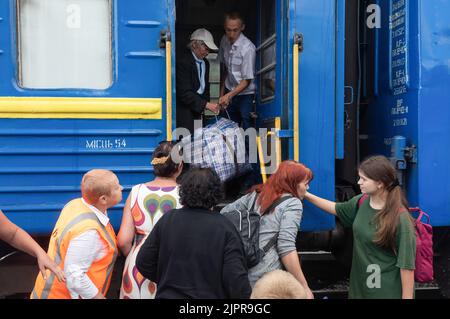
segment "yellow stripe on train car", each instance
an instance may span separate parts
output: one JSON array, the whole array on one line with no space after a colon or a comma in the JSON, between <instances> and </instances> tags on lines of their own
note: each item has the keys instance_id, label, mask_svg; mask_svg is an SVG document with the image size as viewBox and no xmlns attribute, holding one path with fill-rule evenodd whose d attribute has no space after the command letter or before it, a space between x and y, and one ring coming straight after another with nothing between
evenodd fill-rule
<instances>
[{"instance_id":1,"label":"yellow stripe on train car","mask_svg":"<svg viewBox=\"0 0 450 319\"><path fill-rule=\"evenodd\" d=\"M162 98L79 98L57 97L0 97L0 118L72 118L95 119L162 119Z\"/></svg>"}]
</instances>

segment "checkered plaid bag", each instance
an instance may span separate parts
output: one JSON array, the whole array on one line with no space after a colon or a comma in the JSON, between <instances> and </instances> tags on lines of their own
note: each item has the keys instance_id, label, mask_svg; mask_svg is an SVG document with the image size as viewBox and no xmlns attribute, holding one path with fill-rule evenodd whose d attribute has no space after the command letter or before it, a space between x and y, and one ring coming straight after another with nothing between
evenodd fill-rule
<instances>
[{"instance_id":1,"label":"checkered plaid bag","mask_svg":"<svg viewBox=\"0 0 450 319\"><path fill-rule=\"evenodd\" d=\"M193 140L191 136L183 138L182 143L186 160L194 167L208 167L215 170L222 182L243 174L251 170L251 166L248 162L245 152L245 146L243 134L237 123L225 118L219 118L216 122L205 127L194 131Z\"/></svg>"}]
</instances>

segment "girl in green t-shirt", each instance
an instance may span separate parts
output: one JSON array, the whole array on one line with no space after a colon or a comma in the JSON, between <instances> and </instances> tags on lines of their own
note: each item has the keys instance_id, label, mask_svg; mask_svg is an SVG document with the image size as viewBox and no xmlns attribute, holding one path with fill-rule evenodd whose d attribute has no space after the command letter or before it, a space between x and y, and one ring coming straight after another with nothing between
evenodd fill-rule
<instances>
[{"instance_id":1,"label":"girl in green t-shirt","mask_svg":"<svg viewBox=\"0 0 450 319\"><path fill-rule=\"evenodd\" d=\"M360 200L362 195L356 196L347 202L337 203L323 199L307 192L304 198L313 204L329 213L337 216L345 227L352 227L354 240L353 247L352 267L350 277L349 298L413 299L414 295L414 277L416 242L412 219L407 209L408 205L396 175L396 170L387 158L383 156L373 156L362 162L359 168L359 184L362 193L368 198Z\"/></svg>"}]
</instances>

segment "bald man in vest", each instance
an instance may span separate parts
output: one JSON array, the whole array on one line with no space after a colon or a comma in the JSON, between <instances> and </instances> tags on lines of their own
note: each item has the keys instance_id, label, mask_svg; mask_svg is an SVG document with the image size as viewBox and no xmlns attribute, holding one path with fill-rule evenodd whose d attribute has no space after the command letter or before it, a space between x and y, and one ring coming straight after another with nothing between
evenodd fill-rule
<instances>
[{"instance_id":1,"label":"bald man in vest","mask_svg":"<svg viewBox=\"0 0 450 319\"><path fill-rule=\"evenodd\" d=\"M122 188L116 175L112 171L96 169L88 172L83 176L81 186L82 198L75 199L66 204L61 213L52 233L49 245L48 254L65 273L66 277L66 283L55 280L53 273L44 279L42 274L38 274L34 289L31 295L31 299L104 299L109 288L112 272L118 251L116 237L107 215L107 210L120 202L122 198Z\"/></svg>"}]
</instances>

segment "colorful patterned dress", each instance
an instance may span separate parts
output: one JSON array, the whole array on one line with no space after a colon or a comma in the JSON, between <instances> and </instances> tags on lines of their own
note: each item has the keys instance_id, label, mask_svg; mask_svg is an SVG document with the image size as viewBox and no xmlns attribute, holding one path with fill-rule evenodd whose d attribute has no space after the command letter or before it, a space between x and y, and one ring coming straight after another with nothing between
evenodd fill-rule
<instances>
[{"instance_id":1,"label":"colorful patterned dress","mask_svg":"<svg viewBox=\"0 0 450 319\"><path fill-rule=\"evenodd\" d=\"M175 208L181 208L179 201L179 186L165 187L146 186L145 184L140 184L132 187L130 202L131 212L134 222L136 235L134 240L133 245L125 262L120 293L120 299L151 299L155 297L156 291L156 284L144 278L138 271L135 265L137 255L141 246L153 228L157 221L161 218L163 214Z\"/></svg>"}]
</instances>

